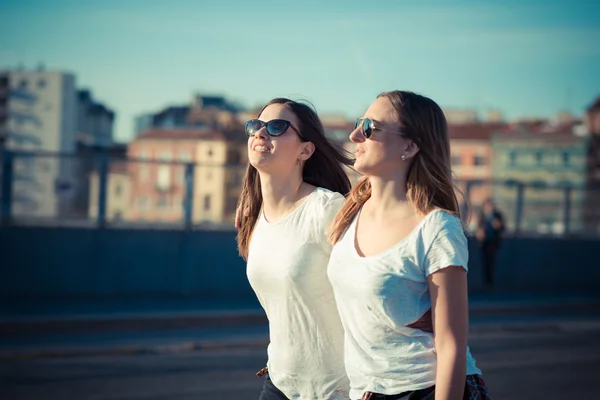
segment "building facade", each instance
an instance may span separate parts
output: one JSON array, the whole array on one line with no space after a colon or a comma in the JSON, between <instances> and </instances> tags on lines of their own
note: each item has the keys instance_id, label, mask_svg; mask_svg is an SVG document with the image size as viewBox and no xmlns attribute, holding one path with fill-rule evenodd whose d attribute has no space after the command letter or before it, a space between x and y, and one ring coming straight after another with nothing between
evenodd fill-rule
<instances>
[{"instance_id":1,"label":"building facade","mask_svg":"<svg viewBox=\"0 0 600 400\"><path fill-rule=\"evenodd\" d=\"M464 219L472 229L476 226L478 216L481 206L486 199L492 196L492 161L494 155L490 139L493 131L505 129L506 124L499 122L449 124L448 129L450 141L452 171L458 191L458 195Z\"/></svg>"},{"instance_id":2,"label":"building facade","mask_svg":"<svg viewBox=\"0 0 600 400\"><path fill-rule=\"evenodd\" d=\"M193 164L193 188L192 221L195 225L218 225L233 222L247 162L246 140L242 132L221 132L209 129L198 129L190 128L173 130L151 129L140 135L128 146L128 157L125 168L111 169L108 180L107 197L107 215L114 219L117 215L120 220L134 222L179 224L184 221L185 212L184 203L186 196L186 170L188 164ZM92 198L98 194L97 178L94 178L91 193ZM129 204L122 213L120 206L125 200ZM90 216L97 215L95 209L90 208Z\"/></svg>"},{"instance_id":3,"label":"building facade","mask_svg":"<svg viewBox=\"0 0 600 400\"><path fill-rule=\"evenodd\" d=\"M125 220L131 209L131 201L132 197L131 190L131 182L128 164L122 161L120 162L116 161L111 164L107 177L106 212L106 219L114 223L118 223ZM93 171L89 178L90 182L89 205L89 217L94 220L98 217L99 203L99 175L97 171Z\"/></svg>"},{"instance_id":4,"label":"building facade","mask_svg":"<svg viewBox=\"0 0 600 400\"><path fill-rule=\"evenodd\" d=\"M528 232L561 234L568 230L572 232L586 230L584 214L587 191L589 137L579 137L571 134L557 133L539 134L521 131L494 135L492 145L495 154L493 168L493 175L495 179L511 182L519 182L524 185L521 197L517 185L505 185L494 188L494 196L506 215L509 227L514 229L517 222L517 212L521 214L520 230ZM521 204L520 212L518 205Z\"/></svg>"},{"instance_id":5,"label":"building facade","mask_svg":"<svg viewBox=\"0 0 600 400\"><path fill-rule=\"evenodd\" d=\"M86 89L77 91L77 142L88 145L103 148L107 148L113 145L113 129L115 113L103 104L93 99L92 91Z\"/></svg>"},{"instance_id":6,"label":"building facade","mask_svg":"<svg viewBox=\"0 0 600 400\"><path fill-rule=\"evenodd\" d=\"M3 147L9 150L39 152L73 153L76 147L77 115L77 102L75 77L71 74L41 71L6 71L0 73L3 88L4 116L0 119ZM75 195L76 176L73 166L73 161L66 158L19 156L14 161L13 199L12 212L15 217L54 217L68 214Z\"/></svg>"}]
</instances>

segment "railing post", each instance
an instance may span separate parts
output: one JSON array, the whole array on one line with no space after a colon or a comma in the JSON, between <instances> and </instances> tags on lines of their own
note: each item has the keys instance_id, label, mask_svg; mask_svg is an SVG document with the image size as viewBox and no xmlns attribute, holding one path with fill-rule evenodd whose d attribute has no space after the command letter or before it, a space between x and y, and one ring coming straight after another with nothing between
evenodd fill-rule
<instances>
[{"instance_id":1,"label":"railing post","mask_svg":"<svg viewBox=\"0 0 600 400\"><path fill-rule=\"evenodd\" d=\"M523 209L524 186L524 184L518 181L517 186L517 196L515 206L516 207L515 212L515 232L516 234L520 233Z\"/></svg>"},{"instance_id":2,"label":"railing post","mask_svg":"<svg viewBox=\"0 0 600 400\"><path fill-rule=\"evenodd\" d=\"M193 205L194 183L194 163L187 163L185 166L185 187L184 210L184 219L185 229L190 230L193 224Z\"/></svg>"},{"instance_id":3,"label":"railing post","mask_svg":"<svg viewBox=\"0 0 600 400\"><path fill-rule=\"evenodd\" d=\"M571 198L572 188L569 186L564 188L563 218L564 228L564 235L568 235L570 230L570 224Z\"/></svg>"},{"instance_id":4,"label":"railing post","mask_svg":"<svg viewBox=\"0 0 600 400\"><path fill-rule=\"evenodd\" d=\"M102 228L106 226L107 187L108 182L109 160L107 156L103 154L100 159L99 178L98 208L98 212L97 221L98 227Z\"/></svg>"},{"instance_id":5,"label":"railing post","mask_svg":"<svg viewBox=\"0 0 600 400\"><path fill-rule=\"evenodd\" d=\"M4 226L10 223L12 212L12 204L14 169L14 154L10 150L2 149L2 156L2 198L0 204L0 224Z\"/></svg>"}]
</instances>

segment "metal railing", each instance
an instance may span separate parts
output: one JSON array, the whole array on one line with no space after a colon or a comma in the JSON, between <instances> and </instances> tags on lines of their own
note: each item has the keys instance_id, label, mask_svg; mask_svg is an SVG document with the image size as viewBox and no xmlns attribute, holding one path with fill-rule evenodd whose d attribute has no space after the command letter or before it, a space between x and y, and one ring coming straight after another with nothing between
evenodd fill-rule
<instances>
[{"instance_id":1,"label":"metal railing","mask_svg":"<svg viewBox=\"0 0 600 400\"><path fill-rule=\"evenodd\" d=\"M170 160L151 160L116 157L105 154L62 154L56 153L4 151L0 156L0 217L3 224L65 224L104 227L109 226L168 226L190 228L197 226L213 227L226 226L231 227L245 169L244 165L223 163L198 163Z\"/></svg>"},{"instance_id":2,"label":"metal railing","mask_svg":"<svg viewBox=\"0 0 600 400\"><path fill-rule=\"evenodd\" d=\"M229 163L200 164L186 161L136 159L99 153L67 154L7 151L0 153L0 217L3 224L79 225L97 227L138 227L142 228L171 227L179 229L232 227L245 169L244 165ZM508 233L515 235L529 234L544 235L600 235L600 188L530 184L518 181L486 180L456 181L464 194L461 210L466 225L474 230L481 205L486 198L493 198L499 209L504 215Z\"/></svg>"},{"instance_id":3,"label":"metal railing","mask_svg":"<svg viewBox=\"0 0 600 400\"><path fill-rule=\"evenodd\" d=\"M474 230L477 224L479 212L483 201L487 198L493 199L498 209L503 214L508 234L515 235L527 234L564 236L571 235L600 235L600 187L593 188L573 185L543 183L537 182L529 183L513 180L491 180L475 180L459 182L463 189L464 195L461 208L465 222Z\"/></svg>"}]
</instances>

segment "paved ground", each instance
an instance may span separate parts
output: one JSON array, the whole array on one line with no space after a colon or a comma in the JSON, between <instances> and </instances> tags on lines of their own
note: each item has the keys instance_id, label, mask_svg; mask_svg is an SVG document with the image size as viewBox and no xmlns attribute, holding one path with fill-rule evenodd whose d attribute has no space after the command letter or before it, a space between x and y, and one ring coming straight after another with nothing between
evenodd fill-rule
<instances>
[{"instance_id":1,"label":"paved ground","mask_svg":"<svg viewBox=\"0 0 600 400\"><path fill-rule=\"evenodd\" d=\"M264 312L252 302L168 301L137 301L117 301L2 304L0 308L0 400L42 399L47 400L119 400L256 399L262 383L253 374L265 365L268 334ZM471 324L470 345L495 399L596 399L600 389L600 340L600 298L596 295L559 295L501 294L488 293L471 296L470 308Z\"/></svg>"},{"instance_id":2,"label":"paved ground","mask_svg":"<svg viewBox=\"0 0 600 400\"><path fill-rule=\"evenodd\" d=\"M230 339L238 335L237 347L205 349L197 351L175 346L184 332L193 337L202 332L183 331L178 337L173 331L167 341L147 333L143 340L173 344L151 354L87 356L22 359L5 359L0 362L0 400L24 400L33 399L56 400L78 399L85 400L189 400L193 399L256 400L262 383L253 374L264 365L266 359L263 328L249 328L245 330L237 330L204 332L204 342L211 340L215 343L236 343ZM600 340L600 320L597 316L579 317L541 317L535 318L505 320L500 323L490 320L473 323L470 342L472 351L482 369L495 400L522 399L532 400L595 399L600 391Z\"/></svg>"}]
</instances>

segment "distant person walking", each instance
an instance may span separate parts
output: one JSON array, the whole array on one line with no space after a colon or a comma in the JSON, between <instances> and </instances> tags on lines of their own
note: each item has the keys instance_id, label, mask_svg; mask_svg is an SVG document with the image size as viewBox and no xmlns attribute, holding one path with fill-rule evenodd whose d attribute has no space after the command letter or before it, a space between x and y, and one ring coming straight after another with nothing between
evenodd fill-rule
<instances>
[{"instance_id":1,"label":"distant person walking","mask_svg":"<svg viewBox=\"0 0 600 400\"><path fill-rule=\"evenodd\" d=\"M248 139L248 166L237 210L245 210L237 217L239 253L247 260L247 274L249 281L268 317L270 339L267 368L260 371L258 375L266 373L260 400L348 400L349 384L344 367L343 356L344 333L331 285L327 277L327 267L332 247L327 238L327 229L341 207L350 188L350 182L342 167L354 161L326 139L323 127L316 113L307 105L286 99L274 99L264 107L256 118L248 121L245 128Z\"/></svg>"},{"instance_id":2,"label":"distant person walking","mask_svg":"<svg viewBox=\"0 0 600 400\"><path fill-rule=\"evenodd\" d=\"M476 237L481 246L484 270L485 282L486 288L491 289L494 283L495 262L498 250L499 250L505 226L502 213L497 209L492 199L487 199L482 206L478 221L478 225Z\"/></svg>"}]
</instances>

